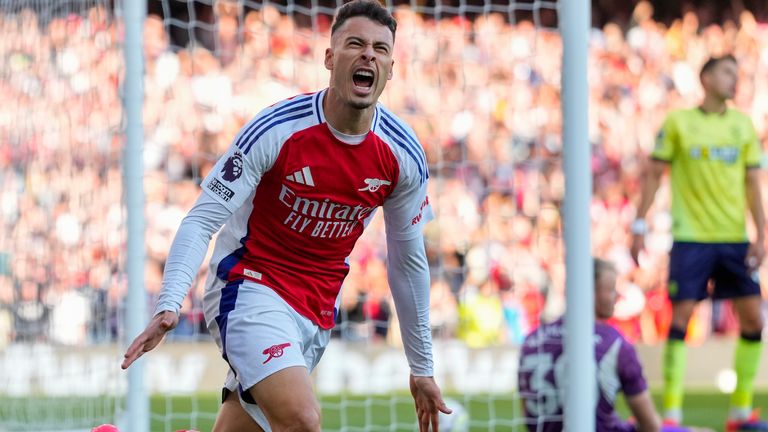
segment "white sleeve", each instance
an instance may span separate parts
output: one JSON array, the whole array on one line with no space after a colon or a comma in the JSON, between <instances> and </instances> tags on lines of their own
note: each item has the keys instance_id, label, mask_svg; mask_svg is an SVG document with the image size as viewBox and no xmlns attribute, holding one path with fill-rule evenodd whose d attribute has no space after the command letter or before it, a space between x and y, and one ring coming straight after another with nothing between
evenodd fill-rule
<instances>
[{"instance_id":1,"label":"white sleeve","mask_svg":"<svg viewBox=\"0 0 768 432\"><path fill-rule=\"evenodd\" d=\"M433 376L433 364L431 330L429 315L430 276L423 237L423 225L432 219L433 215L427 194L427 172L419 172L419 165L404 157L401 161L399 179L394 191L385 201L383 205L388 253L387 272L390 287L400 323L401 334L411 372L415 376Z\"/></svg>"},{"instance_id":2,"label":"white sleeve","mask_svg":"<svg viewBox=\"0 0 768 432\"><path fill-rule=\"evenodd\" d=\"M383 206L387 238L392 237L399 240L407 240L422 236L423 226L434 218L427 194L427 180L412 172L408 172L408 166L403 166L399 181L391 195L385 201Z\"/></svg>"},{"instance_id":3,"label":"white sleeve","mask_svg":"<svg viewBox=\"0 0 768 432\"><path fill-rule=\"evenodd\" d=\"M430 276L428 264L422 235L406 240L400 240L388 235L387 240L388 256L387 269L388 279L396 309L400 322L401 334L411 372L415 376L433 376L432 340L429 313Z\"/></svg>"},{"instance_id":4,"label":"white sleeve","mask_svg":"<svg viewBox=\"0 0 768 432\"><path fill-rule=\"evenodd\" d=\"M267 133L261 132L265 121L269 119L269 109L263 111L241 129L227 152L220 158L201 184L202 189L214 199L226 207L233 213L240 208L255 189L262 177L273 165L280 150L281 144L279 137L271 130Z\"/></svg>"},{"instance_id":5,"label":"white sleeve","mask_svg":"<svg viewBox=\"0 0 768 432\"><path fill-rule=\"evenodd\" d=\"M206 254L208 245L212 236L236 210L240 208L252 194L263 176L273 165L280 150L282 141L268 126L268 121L277 114L273 106L262 111L243 127L233 141L229 149L217 162L201 184L203 191L195 205L182 222L171 247L165 269L162 288L154 314L167 310L178 311Z\"/></svg>"},{"instance_id":6,"label":"white sleeve","mask_svg":"<svg viewBox=\"0 0 768 432\"><path fill-rule=\"evenodd\" d=\"M210 240L232 213L226 206L207 193L202 193L193 207L183 220L174 238L165 267L162 286L157 304L154 311L154 315L164 311L173 311L177 313L205 257Z\"/></svg>"}]
</instances>

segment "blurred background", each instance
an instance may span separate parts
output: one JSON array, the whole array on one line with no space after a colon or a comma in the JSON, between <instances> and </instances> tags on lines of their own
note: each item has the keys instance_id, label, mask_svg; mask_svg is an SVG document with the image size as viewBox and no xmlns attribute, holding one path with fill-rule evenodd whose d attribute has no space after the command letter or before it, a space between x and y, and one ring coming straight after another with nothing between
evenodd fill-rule
<instances>
[{"instance_id":1,"label":"blurred background","mask_svg":"<svg viewBox=\"0 0 768 432\"><path fill-rule=\"evenodd\" d=\"M435 339L474 349L514 349L532 328L563 313L565 279L561 216L564 188L561 151L561 41L557 28L557 2L463 2L458 4L417 1L391 3L398 23L394 76L381 101L413 126L428 156L431 173L430 199L438 217L425 229L432 277L431 318ZM0 5L0 247L0 354L18 347L40 345L77 350L124 343L125 251L122 163L124 117L121 102L123 28L120 4L97 0L65 1L1 0ZM644 165L663 117L671 109L698 105L702 95L697 72L708 56L733 53L739 62L739 86L733 105L751 115L765 149L768 139L768 4L764 1L594 1L589 60L590 137L594 193L591 205L593 253L616 263L620 272L615 323L631 341L654 347L666 335L670 317L665 284L671 225L668 192L664 186L649 216L648 250L638 267L629 256L629 225L634 217ZM286 2L149 0L144 33L145 70L144 151L146 206L146 306L150 312L161 286L163 266L176 228L200 192L199 183L244 123L262 108L284 98L326 87L328 76L321 62L336 1ZM343 343L399 347L399 331L386 280L384 232L380 215L354 250L335 337ZM699 308L688 332L693 345L738 332L729 302L705 303ZM202 269L182 308L180 325L168 338L178 342L209 341L200 309L206 268Z\"/></svg>"},{"instance_id":2,"label":"blurred background","mask_svg":"<svg viewBox=\"0 0 768 432\"><path fill-rule=\"evenodd\" d=\"M395 74L382 100L413 126L427 152L433 178L430 195L438 217L427 229L433 284L433 327L437 337L460 338L472 346L515 344L544 316L557 316L564 308L564 276L560 216L564 188L561 158L560 67L560 38L544 24L497 14L467 19L453 14L439 21L400 7ZM119 22L96 0L83 16L39 2L1 2L0 92L6 102L0 112L0 345L16 341L45 341L74 346L117 341L121 300L124 296L124 212L121 206L122 111L118 83L123 72ZM654 343L665 334L669 315L665 292L665 254L670 245L668 202L660 199L651 215L650 252L639 267L630 262L628 229L638 199L640 174L657 130L668 109L697 105L702 95L697 71L707 56L733 52L739 61L740 81L734 105L750 114L765 146L768 116L768 28L765 2L673 2L595 2L590 57L590 139L593 149L594 196L592 206L594 254L614 260L621 270L617 322L633 340ZM145 29L146 101L144 106L147 239L146 287L148 308L159 291L164 261L177 226L200 192L198 184L244 123L263 107L288 96L325 87L326 72L319 60L326 46L330 14L282 14L275 5L253 10L231 2L156 2L149 2ZM373 225L354 251L352 270L345 284L339 337L390 340L396 337L385 272L381 222ZM736 324L727 302L702 307L691 338L733 333ZM203 287L201 282L190 291L175 338L206 337L199 307ZM537 17L556 17L555 9L535 10Z\"/></svg>"}]
</instances>

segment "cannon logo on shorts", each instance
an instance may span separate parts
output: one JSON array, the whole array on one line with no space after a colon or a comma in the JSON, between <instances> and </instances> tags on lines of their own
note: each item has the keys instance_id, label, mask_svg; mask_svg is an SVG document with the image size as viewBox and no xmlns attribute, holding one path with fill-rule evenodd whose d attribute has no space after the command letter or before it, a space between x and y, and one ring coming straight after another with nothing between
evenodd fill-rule
<instances>
[{"instance_id":1,"label":"cannon logo on shorts","mask_svg":"<svg viewBox=\"0 0 768 432\"><path fill-rule=\"evenodd\" d=\"M280 344L276 344L264 350L263 354L268 356L266 360L262 363L265 364L273 358L277 358L282 356L285 348L290 346L290 343L284 343Z\"/></svg>"}]
</instances>

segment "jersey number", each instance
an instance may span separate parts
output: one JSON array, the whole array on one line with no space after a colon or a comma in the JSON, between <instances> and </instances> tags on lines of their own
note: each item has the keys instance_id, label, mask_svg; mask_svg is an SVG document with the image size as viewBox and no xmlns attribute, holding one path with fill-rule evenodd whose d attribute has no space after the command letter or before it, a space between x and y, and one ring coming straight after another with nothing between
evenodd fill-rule
<instances>
[{"instance_id":1,"label":"jersey number","mask_svg":"<svg viewBox=\"0 0 768 432\"><path fill-rule=\"evenodd\" d=\"M553 415L561 411L563 402L565 398L565 379L566 355L560 355L553 363L553 355L549 353L537 353L524 357L520 367L522 372L530 372L529 385L528 390L536 396L526 398L525 403L527 409L530 414L537 417L542 416ZM595 381L596 395L600 394L598 380ZM546 379L552 370L552 383ZM595 409L599 399L599 395L595 400Z\"/></svg>"},{"instance_id":2,"label":"jersey number","mask_svg":"<svg viewBox=\"0 0 768 432\"><path fill-rule=\"evenodd\" d=\"M539 353L525 356L521 365L521 372L530 372L529 385L529 391L535 394L535 398L526 398L525 403L527 409L530 414L536 416L553 415L561 410L564 397L564 378L565 356L561 355L557 359L553 364L552 353ZM550 382L546 377L553 370L553 382Z\"/></svg>"}]
</instances>

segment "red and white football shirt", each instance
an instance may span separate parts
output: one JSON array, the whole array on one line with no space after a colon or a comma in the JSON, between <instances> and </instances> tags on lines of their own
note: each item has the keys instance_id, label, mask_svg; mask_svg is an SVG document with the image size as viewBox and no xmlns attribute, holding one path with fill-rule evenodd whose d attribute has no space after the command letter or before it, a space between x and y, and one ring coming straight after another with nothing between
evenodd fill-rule
<instances>
[{"instance_id":1,"label":"red and white football shirt","mask_svg":"<svg viewBox=\"0 0 768 432\"><path fill-rule=\"evenodd\" d=\"M203 190L233 212L218 237L211 263L211 270L223 281L252 280L272 288L299 313L326 329L333 327L336 302L343 281L348 272L348 255L378 207L383 206L387 236L404 240L421 235L422 224L432 217L427 194L427 165L423 150L411 129L380 104L376 107L370 131L360 144L348 144L336 138L325 121L322 106L324 91L285 100L262 111L241 130L227 153L221 158L202 184Z\"/></svg>"}]
</instances>

